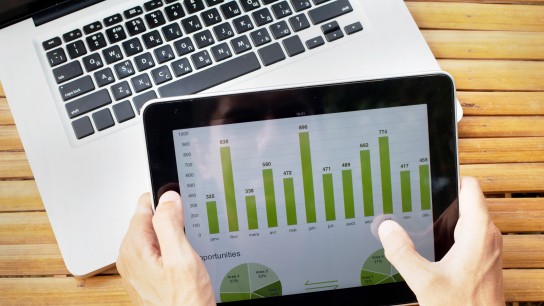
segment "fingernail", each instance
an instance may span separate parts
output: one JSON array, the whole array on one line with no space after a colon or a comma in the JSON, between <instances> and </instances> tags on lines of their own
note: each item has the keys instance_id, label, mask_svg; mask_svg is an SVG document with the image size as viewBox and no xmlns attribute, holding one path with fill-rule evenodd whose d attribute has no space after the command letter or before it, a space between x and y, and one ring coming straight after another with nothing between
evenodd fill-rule
<instances>
[{"instance_id":1,"label":"fingernail","mask_svg":"<svg viewBox=\"0 0 544 306\"><path fill-rule=\"evenodd\" d=\"M168 191L161 196L159 200L159 205L166 202L172 202L176 203L180 202L180 197L176 192L172 191Z\"/></svg>"},{"instance_id":2,"label":"fingernail","mask_svg":"<svg viewBox=\"0 0 544 306\"><path fill-rule=\"evenodd\" d=\"M383 238L395 231L398 225L395 221L389 220L385 220L379 225L378 230L378 231L380 238Z\"/></svg>"}]
</instances>

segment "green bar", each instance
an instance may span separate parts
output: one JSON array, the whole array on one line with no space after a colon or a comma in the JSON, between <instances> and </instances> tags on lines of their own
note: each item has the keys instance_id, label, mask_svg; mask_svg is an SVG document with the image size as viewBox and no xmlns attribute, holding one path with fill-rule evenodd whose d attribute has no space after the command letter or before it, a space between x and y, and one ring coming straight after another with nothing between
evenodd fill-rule
<instances>
[{"instance_id":1,"label":"green bar","mask_svg":"<svg viewBox=\"0 0 544 306\"><path fill-rule=\"evenodd\" d=\"M370 162L370 150L361 150L360 153L361 170L362 184L363 195L364 209L364 214L366 217L370 216L374 216L373 194L371 169Z\"/></svg>"},{"instance_id":2,"label":"green bar","mask_svg":"<svg viewBox=\"0 0 544 306\"><path fill-rule=\"evenodd\" d=\"M383 214L392 214L393 212L392 192L391 179L390 160L389 147L388 136L379 137L380 164L381 174L382 191L383 207Z\"/></svg>"},{"instance_id":3,"label":"green bar","mask_svg":"<svg viewBox=\"0 0 544 306\"><path fill-rule=\"evenodd\" d=\"M246 202L246 207L248 223L248 229L251 230L258 229L258 221L256 203L256 199L254 195L250 196L246 196L245 198Z\"/></svg>"},{"instance_id":4,"label":"green bar","mask_svg":"<svg viewBox=\"0 0 544 306\"><path fill-rule=\"evenodd\" d=\"M402 207L402 211L405 212L412 212L411 188L410 175L410 171L406 170L407 171L401 171L400 173L401 189Z\"/></svg>"},{"instance_id":5,"label":"green bar","mask_svg":"<svg viewBox=\"0 0 544 306\"><path fill-rule=\"evenodd\" d=\"M230 147L220 147L221 158L222 170L224 185L225 195L226 208L228 221L229 231L233 232L239 230L238 224L238 220L235 194L233 173L232 164L231 158Z\"/></svg>"},{"instance_id":6,"label":"green bar","mask_svg":"<svg viewBox=\"0 0 544 306\"><path fill-rule=\"evenodd\" d=\"M345 218L350 219L355 218L354 198L353 189L352 173L351 169L347 169L342 171L342 175L343 189L344 200Z\"/></svg>"},{"instance_id":7,"label":"green bar","mask_svg":"<svg viewBox=\"0 0 544 306\"><path fill-rule=\"evenodd\" d=\"M217 210L216 202L214 201L209 201L211 202L206 202L207 213L208 217L208 222L209 230L210 234L215 234L220 232L219 230L219 226Z\"/></svg>"},{"instance_id":8,"label":"green bar","mask_svg":"<svg viewBox=\"0 0 544 306\"><path fill-rule=\"evenodd\" d=\"M299 138L301 159L302 169L303 183L305 202L306 214L306 218L308 223L316 223L315 197L314 192L313 177L311 155L309 136L309 132L303 132L299 134Z\"/></svg>"},{"instance_id":9,"label":"green bar","mask_svg":"<svg viewBox=\"0 0 544 306\"><path fill-rule=\"evenodd\" d=\"M324 197L326 216L326 221L333 221L336 219L335 212L334 194L333 181L332 173L326 173L328 174L323 174L323 183Z\"/></svg>"},{"instance_id":10,"label":"green bar","mask_svg":"<svg viewBox=\"0 0 544 306\"><path fill-rule=\"evenodd\" d=\"M262 174L263 172L263 177L265 197L267 216L268 223L268 227L277 227L278 225L276 208L276 204L272 169L263 169Z\"/></svg>"},{"instance_id":11,"label":"green bar","mask_svg":"<svg viewBox=\"0 0 544 306\"><path fill-rule=\"evenodd\" d=\"M287 224L290 225L297 225L296 204L295 199L294 182L292 177L288 177L290 178L283 178L286 206Z\"/></svg>"},{"instance_id":12,"label":"green bar","mask_svg":"<svg viewBox=\"0 0 544 306\"><path fill-rule=\"evenodd\" d=\"M429 169L429 165L420 165L419 168L420 189L421 199L421 209L424 210L430 210L431 208L431 197L430 188Z\"/></svg>"}]
</instances>

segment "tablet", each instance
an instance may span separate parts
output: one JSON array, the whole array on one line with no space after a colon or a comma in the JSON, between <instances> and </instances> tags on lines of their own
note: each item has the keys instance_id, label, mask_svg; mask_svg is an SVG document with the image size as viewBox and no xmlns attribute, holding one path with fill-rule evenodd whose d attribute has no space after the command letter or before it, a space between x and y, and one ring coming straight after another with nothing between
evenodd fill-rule
<instances>
[{"instance_id":1,"label":"tablet","mask_svg":"<svg viewBox=\"0 0 544 306\"><path fill-rule=\"evenodd\" d=\"M166 190L177 190L182 196L186 235L208 270L218 303L229 305L339 305L392 304L414 302L415 298L399 273L386 259L381 243L376 237L376 226L384 219L394 219L408 231L420 253L431 261L440 260L453 244L453 228L457 221L458 173L454 84L446 73L366 81L356 81L253 92L201 96L150 103L142 112L154 203Z\"/></svg>"}]
</instances>

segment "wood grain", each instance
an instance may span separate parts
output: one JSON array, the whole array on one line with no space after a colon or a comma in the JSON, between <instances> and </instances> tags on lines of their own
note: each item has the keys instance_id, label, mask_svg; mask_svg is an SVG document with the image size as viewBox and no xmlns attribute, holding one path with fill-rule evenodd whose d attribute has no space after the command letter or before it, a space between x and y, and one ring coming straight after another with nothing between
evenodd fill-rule
<instances>
[{"instance_id":1,"label":"wood grain","mask_svg":"<svg viewBox=\"0 0 544 306\"><path fill-rule=\"evenodd\" d=\"M544 198L487 198L487 202L490 215L496 225L501 231L503 233L544 233Z\"/></svg>"},{"instance_id":2,"label":"wood grain","mask_svg":"<svg viewBox=\"0 0 544 306\"><path fill-rule=\"evenodd\" d=\"M521 138L479 138L459 139L459 159L461 164L480 164L505 163L544 162L544 137L523 137Z\"/></svg>"},{"instance_id":3,"label":"wood grain","mask_svg":"<svg viewBox=\"0 0 544 306\"><path fill-rule=\"evenodd\" d=\"M62 258L59 248L56 244L24 244L20 245L0 245L0 275L5 276L36 276L59 275L66 275L70 274L67 269Z\"/></svg>"},{"instance_id":4,"label":"wood grain","mask_svg":"<svg viewBox=\"0 0 544 306\"><path fill-rule=\"evenodd\" d=\"M44 208L35 180L13 180L11 181L0 181L0 212L23 212L44 210Z\"/></svg>"},{"instance_id":5,"label":"wood grain","mask_svg":"<svg viewBox=\"0 0 544 306\"><path fill-rule=\"evenodd\" d=\"M56 244L56 240L50 224L45 212L22 212L18 213L0 213L0 234L0 245L13 245L36 244Z\"/></svg>"},{"instance_id":6,"label":"wood grain","mask_svg":"<svg viewBox=\"0 0 544 306\"><path fill-rule=\"evenodd\" d=\"M518 301L532 302L533 301L544 301L544 269L507 269L503 272L505 295L507 302Z\"/></svg>"},{"instance_id":7,"label":"wood grain","mask_svg":"<svg viewBox=\"0 0 544 306\"><path fill-rule=\"evenodd\" d=\"M510 163L506 164L493 164L471 165L460 165L460 171L461 175L474 176L479 180L483 190L488 193L512 193L535 192L539 193L543 191L544 181L544 163L517 163L515 164Z\"/></svg>"},{"instance_id":8,"label":"wood grain","mask_svg":"<svg viewBox=\"0 0 544 306\"><path fill-rule=\"evenodd\" d=\"M458 133L460 138L476 138L499 137L540 137L544 136L544 116L465 116L458 125Z\"/></svg>"},{"instance_id":9,"label":"wood grain","mask_svg":"<svg viewBox=\"0 0 544 306\"><path fill-rule=\"evenodd\" d=\"M14 124L14 120L9 108L6 98L0 97L0 125L5 125Z\"/></svg>"},{"instance_id":10,"label":"wood grain","mask_svg":"<svg viewBox=\"0 0 544 306\"><path fill-rule=\"evenodd\" d=\"M14 125L0 125L0 151L23 151L23 146L16 128Z\"/></svg>"},{"instance_id":11,"label":"wood grain","mask_svg":"<svg viewBox=\"0 0 544 306\"><path fill-rule=\"evenodd\" d=\"M33 177L28 161L24 152L0 152L0 179L29 179Z\"/></svg>"},{"instance_id":12,"label":"wood grain","mask_svg":"<svg viewBox=\"0 0 544 306\"><path fill-rule=\"evenodd\" d=\"M463 108L463 111L466 116L477 115L544 115L544 92L468 92L458 91L457 96Z\"/></svg>"},{"instance_id":13,"label":"wood grain","mask_svg":"<svg viewBox=\"0 0 544 306\"><path fill-rule=\"evenodd\" d=\"M503 268L537 268L544 269L544 235L505 235L503 238Z\"/></svg>"}]
</instances>

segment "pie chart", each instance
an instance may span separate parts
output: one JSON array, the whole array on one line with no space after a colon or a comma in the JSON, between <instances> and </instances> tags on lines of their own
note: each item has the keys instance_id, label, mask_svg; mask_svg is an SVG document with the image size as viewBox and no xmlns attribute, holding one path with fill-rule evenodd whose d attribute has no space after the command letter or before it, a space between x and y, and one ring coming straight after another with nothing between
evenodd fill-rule
<instances>
[{"instance_id":1,"label":"pie chart","mask_svg":"<svg viewBox=\"0 0 544 306\"><path fill-rule=\"evenodd\" d=\"M281 282L277 275L267 266L255 263L248 263L246 264L238 265L229 271L222 280L220 288L220 297L222 302L228 302L241 300L256 299L280 296L282 295L282 287Z\"/></svg>"},{"instance_id":2,"label":"pie chart","mask_svg":"<svg viewBox=\"0 0 544 306\"><path fill-rule=\"evenodd\" d=\"M401 276L387 260L384 254L384 249L379 249L368 257L365 262L361 271L360 277L362 286L366 286L390 283L402 281L404 280Z\"/></svg>"}]
</instances>

